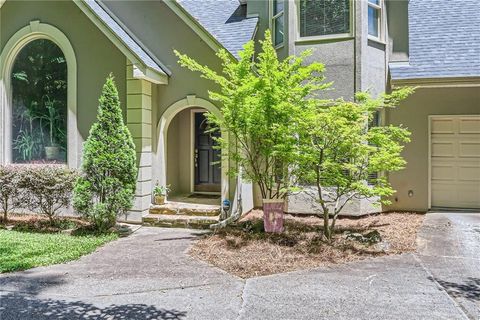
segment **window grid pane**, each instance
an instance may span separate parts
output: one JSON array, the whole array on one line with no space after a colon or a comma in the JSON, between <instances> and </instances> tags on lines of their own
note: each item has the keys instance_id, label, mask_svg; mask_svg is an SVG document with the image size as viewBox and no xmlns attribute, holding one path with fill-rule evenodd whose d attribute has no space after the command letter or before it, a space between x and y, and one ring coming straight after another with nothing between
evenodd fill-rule
<instances>
[{"instance_id":1,"label":"window grid pane","mask_svg":"<svg viewBox=\"0 0 480 320\"><path fill-rule=\"evenodd\" d=\"M284 16L283 14L274 19L274 45L277 46L283 43L284 41Z\"/></svg>"},{"instance_id":2,"label":"window grid pane","mask_svg":"<svg viewBox=\"0 0 480 320\"><path fill-rule=\"evenodd\" d=\"M369 6L368 9L368 34L374 37L379 37L379 26L380 18L379 20L380 14L379 9Z\"/></svg>"},{"instance_id":3,"label":"window grid pane","mask_svg":"<svg viewBox=\"0 0 480 320\"><path fill-rule=\"evenodd\" d=\"M275 16L280 13L284 11L284 4L283 0L273 0L273 16Z\"/></svg>"},{"instance_id":4,"label":"window grid pane","mask_svg":"<svg viewBox=\"0 0 480 320\"><path fill-rule=\"evenodd\" d=\"M344 34L350 32L350 0L300 0L300 37L320 36L336 34Z\"/></svg>"}]
</instances>

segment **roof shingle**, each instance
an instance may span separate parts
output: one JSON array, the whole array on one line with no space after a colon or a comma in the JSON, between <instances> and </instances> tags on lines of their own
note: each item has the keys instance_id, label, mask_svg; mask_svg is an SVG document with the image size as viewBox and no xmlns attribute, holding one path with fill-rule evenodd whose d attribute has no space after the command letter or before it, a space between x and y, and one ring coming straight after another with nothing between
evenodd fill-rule
<instances>
[{"instance_id":1,"label":"roof shingle","mask_svg":"<svg viewBox=\"0 0 480 320\"><path fill-rule=\"evenodd\" d=\"M239 0L179 0L178 3L193 17L233 55L238 59L238 54L242 49L244 44L251 40L255 32L258 20L258 18L246 18L246 5L240 5Z\"/></svg>"},{"instance_id":2,"label":"roof shingle","mask_svg":"<svg viewBox=\"0 0 480 320\"><path fill-rule=\"evenodd\" d=\"M400 64L390 63L390 70L393 80L431 78L464 77L480 77L480 0L409 0L409 64Z\"/></svg>"}]
</instances>

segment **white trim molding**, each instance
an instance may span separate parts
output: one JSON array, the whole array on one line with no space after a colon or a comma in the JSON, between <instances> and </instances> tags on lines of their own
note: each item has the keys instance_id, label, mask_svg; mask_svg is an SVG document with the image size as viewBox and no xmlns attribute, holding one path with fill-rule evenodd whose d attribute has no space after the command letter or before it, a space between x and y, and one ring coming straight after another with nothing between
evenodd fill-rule
<instances>
[{"instance_id":1,"label":"white trim molding","mask_svg":"<svg viewBox=\"0 0 480 320\"><path fill-rule=\"evenodd\" d=\"M406 86L412 86L424 88L437 88L460 87L480 87L480 77L447 77L443 78L428 78L406 79L400 79L396 80L391 78L391 84L392 88L396 88Z\"/></svg>"},{"instance_id":2,"label":"white trim molding","mask_svg":"<svg viewBox=\"0 0 480 320\"><path fill-rule=\"evenodd\" d=\"M42 39L50 40L58 46L64 54L67 65L67 107L68 111L67 120L67 163L70 168L78 168L81 157L81 145L77 142L81 139L77 124L77 64L74 50L67 37L58 29L54 26L36 21L31 21L30 24L24 27L18 31L9 39L0 55L0 129L0 164L11 163L12 159L11 140L11 116L12 112L11 81L11 73L15 59L20 51L29 43L35 40Z\"/></svg>"},{"instance_id":3,"label":"white trim molding","mask_svg":"<svg viewBox=\"0 0 480 320\"><path fill-rule=\"evenodd\" d=\"M186 109L192 108L196 108L196 110L202 109L211 113L220 119L223 117L219 108L206 99L199 98L194 95L188 95L187 97L174 103L165 110L160 119L157 126L157 138L158 136L156 153L154 156L154 175L155 181L158 181L160 185L167 185L167 154L168 132L169 126L171 122L177 114ZM222 200L228 198L229 194L229 181L227 173L229 164L229 160L222 156L221 165L221 190ZM224 140L228 140L228 136L225 130L221 127L221 133ZM193 156L191 160L193 162Z\"/></svg>"}]
</instances>

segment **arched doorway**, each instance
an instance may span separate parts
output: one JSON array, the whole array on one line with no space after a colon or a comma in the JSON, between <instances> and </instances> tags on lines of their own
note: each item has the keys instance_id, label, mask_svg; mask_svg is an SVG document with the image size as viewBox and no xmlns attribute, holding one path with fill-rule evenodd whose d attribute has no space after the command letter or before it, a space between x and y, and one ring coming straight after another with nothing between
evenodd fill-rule
<instances>
[{"instance_id":1,"label":"arched doorway","mask_svg":"<svg viewBox=\"0 0 480 320\"><path fill-rule=\"evenodd\" d=\"M229 184L227 175L228 159L220 159L220 151L213 148L213 140L206 126L204 113L209 112L215 116L222 117L219 109L209 101L193 96L189 96L170 106L163 114L157 126L158 140L154 163L154 178L162 185L170 184L173 193L179 193L183 194L190 193L219 194L222 199L228 198ZM227 138L224 130L220 130L223 140ZM221 164L213 164L217 160L221 160Z\"/></svg>"}]
</instances>

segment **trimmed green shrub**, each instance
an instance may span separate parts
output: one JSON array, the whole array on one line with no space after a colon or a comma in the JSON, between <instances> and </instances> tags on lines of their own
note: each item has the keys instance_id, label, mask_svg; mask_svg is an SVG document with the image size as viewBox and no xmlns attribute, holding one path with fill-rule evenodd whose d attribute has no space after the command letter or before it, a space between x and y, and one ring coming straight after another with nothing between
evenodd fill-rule
<instances>
[{"instance_id":1,"label":"trimmed green shrub","mask_svg":"<svg viewBox=\"0 0 480 320\"><path fill-rule=\"evenodd\" d=\"M19 185L22 190L21 201L21 206L27 208L33 212L39 213L47 216L52 224L54 223L54 218L62 208L66 208L70 207L73 188L78 176L76 172L64 166L54 165L35 165L33 166L26 166L18 170L19 176Z\"/></svg>"},{"instance_id":2,"label":"trimmed green shrub","mask_svg":"<svg viewBox=\"0 0 480 320\"><path fill-rule=\"evenodd\" d=\"M18 167L10 166L0 166L0 208L3 214L3 221L6 222L8 218L8 212L12 211L19 206L19 198L20 192L18 183L19 181Z\"/></svg>"},{"instance_id":3,"label":"trimmed green shrub","mask_svg":"<svg viewBox=\"0 0 480 320\"><path fill-rule=\"evenodd\" d=\"M124 213L131 208L135 192L137 172L135 146L130 133L123 120L118 93L113 76L109 75L106 81L99 102L97 121L92 127L88 138L84 145L83 161L80 176L75 185L73 203L76 210L93 223L98 230L105 230L114 226L117 216Z\"/></svg>"}]
</instances>

